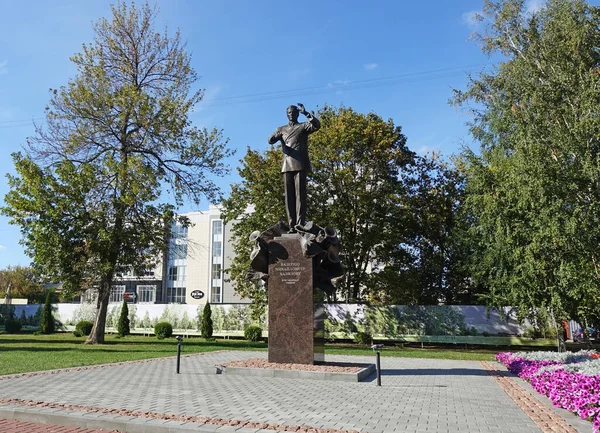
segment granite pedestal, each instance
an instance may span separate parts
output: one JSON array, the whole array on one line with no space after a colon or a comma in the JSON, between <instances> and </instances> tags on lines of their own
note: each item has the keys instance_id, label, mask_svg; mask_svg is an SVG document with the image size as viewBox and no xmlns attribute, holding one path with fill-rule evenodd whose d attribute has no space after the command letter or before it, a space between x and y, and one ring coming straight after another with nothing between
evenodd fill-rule
<instances>
[{"instance_id":1,"label":"granite pedestal","mask_svg":"<svg viewBox=\"0 0 600 433\"><path fill-rule=\"evenodd\" d=\"M314 294L313 281L313 259L304 257L302 251L300 234L285 234L280 237L276 237L268 244L270 257L268 287L269 323L269 338L268 361L279 363L312 364L324 361L324 337L323 328L324 324L323 307L319 293Z\"/></svg>"}]
</instances>

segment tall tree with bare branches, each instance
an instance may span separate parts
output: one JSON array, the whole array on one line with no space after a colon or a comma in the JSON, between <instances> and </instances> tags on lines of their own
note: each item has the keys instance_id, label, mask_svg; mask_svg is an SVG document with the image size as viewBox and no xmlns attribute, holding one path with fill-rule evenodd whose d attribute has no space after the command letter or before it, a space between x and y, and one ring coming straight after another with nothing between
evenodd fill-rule
<instances>
[{"instance_id":1,"label":"tall tree with bare branches","mask_svg":"<svg viewBox=\"0 0 600 433\"><path fill-rule=\"evenodd\" d=\"M191 91L197 77L179 33L170 36L156 31L154 26L157 10L146 4L139 8L120 3L112 7L112 20L102 18L94 24L95 37L92 43L83 45L82 51L71 58L77 69L77 74L66 86L52 90L45 125L38 127L34 137L29 138L25 152L13 155L17 175L9 176L10 189L2 213L21 227L25 249L45 276L61 282L66 289L73 290L94 286L98 288L97 315L87 343L103 343L107 308L113 275L125 266L140 270L153 264L163 247L176 209L187 198L198 204L203 196L214 202L220 193L209 175L221 176L227 170L222 160L231 154L220 130L199 129L189 120L192 109L203 97L203 91Z\"/></svg>"}]
</instances>

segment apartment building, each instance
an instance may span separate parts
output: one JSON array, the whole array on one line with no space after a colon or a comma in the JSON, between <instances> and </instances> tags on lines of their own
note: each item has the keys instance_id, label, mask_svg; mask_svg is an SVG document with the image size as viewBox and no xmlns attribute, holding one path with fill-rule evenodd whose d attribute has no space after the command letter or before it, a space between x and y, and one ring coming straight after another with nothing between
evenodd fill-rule
<instances>
[{"instance_id":1,"label":"apartment building","mask_svg":"<svg viewBox=\"0 0 600 433\"><path fill-rule=\"evenodd\" d=\"M110 302L121 302L124 298L133 303L148 304L204 304L209 300L211 304L228 303L249 303L249 300L244 299L235 294L232 283L225 281L223 270L229 267L234 254L231 242L231 224L224 224L218 206L210 206L208 210L183 214L191 221L189 228L173 223L168 247L156 268L148 270L141 277L130 272L117 276L111 291Z\"/></svg>"}]
</instances>

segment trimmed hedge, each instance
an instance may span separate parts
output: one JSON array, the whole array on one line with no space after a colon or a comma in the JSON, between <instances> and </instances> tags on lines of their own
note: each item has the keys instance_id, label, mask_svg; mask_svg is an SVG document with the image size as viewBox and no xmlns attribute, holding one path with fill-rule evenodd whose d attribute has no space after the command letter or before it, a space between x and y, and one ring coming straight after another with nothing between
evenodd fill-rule
<instances>
[{"instance_id":1,"label":"trimmed hedge","mask_svg":"<svg viewBox=\"0 0 600 433\"><path fill-rule=\"evenodd\" d=\"M257 342L262 340L262 330L260 326L255 325L251 325L247 327L246 327L244 331L244 335L245 339L253 342Z\"/></svg>"},{"instance_id":2,"label":"trimmed hedge","mask_svg":"<svg viewBox=\"0 0 600 433\"><path fill-rule=\"evenodd\" d=\"M129 315L128 306L125 298L123 301L121 312L119 318L117 329L118 334L120 337L124 337L130 334L130 321L128 315Z\"/></svg>"},{"instance_id":3,"label":"trimmed hedge","mask_svg":"<svg viewBox=\"0 0 600 433\"><path fill-rule=\"evenodd\" d=\"M5 323L5 329L6 333L15 334L15 333L19 333L22 327L21 323L17 320L13 319L8 319Z\"/></svg>"},{"instance_id":4,"label":"trimmed hedge","mask_svg":"<svg viewBox=\"0 0 600 433\"><path fill-rule=\"evenodd\" d=\"M171 324L167 322L158 322L154 328L154 332L158 339L162 339L171 337L173 333L173 328Z\"/></svg>"},{"instance_id":5,"label":"trimmed hedge","mask_svg":"<svg viewBox=\"0 0 600 433\"><path fill-rule=\"evenodd\" d=\"M93 323L91 321L83 320L76 324L75 330L73 334L78 337L91 335L90 334L93 327Z\"/></svg>"},{"instance_id":6,"label":"trimmed hedge","mask_svg":"<svg viewBox=\"0 0 600 433\"><path fill-rule=\"evenodd\" d=\"M201 336L206 339L212 338L213 334L213 324L211 307L209 302L207 302L203 310L201 322Z\"/></svg>"}]
</instances>

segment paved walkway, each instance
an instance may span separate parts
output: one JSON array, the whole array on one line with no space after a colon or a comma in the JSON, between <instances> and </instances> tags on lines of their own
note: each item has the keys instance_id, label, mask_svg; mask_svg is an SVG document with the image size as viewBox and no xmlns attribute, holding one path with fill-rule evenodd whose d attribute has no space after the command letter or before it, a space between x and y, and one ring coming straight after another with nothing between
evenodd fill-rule
<instances>
[{"instance_id":1,"label":"paved walkway","mask_svg":"<svg viewBox=\"0 0 600 433\"><path fill-rule=\"evenodd\" d=\"M515 403L527 389L519 384L512 398L507 387L519 383L498 370L498 364L462 361L392 358L382 357L382 386L377 388L374 375L368 382L353 383L298 379L268 378L216 375L214 365L254 357L265 357L266 353L231 351L189 356L181 359L181 374L175 374L175 359L166 359L66 371L50 374L17 375L0 381L0 418L74 426L84 428L139 432L273 433L277 431L331 432L354 431L377 433L407 432L468 433L543 433L551 431L565 432L564 425L574 426L572 431L591 433L591 424L565 412L551 411L553 416L560 416L563 424L534 420ZM373 357L353 357L327 356L327 361L373 362ZM543 405L534 409L536 419Z\"/></svg>"},{"instance_id":2,"label":"paved walkway","mask_svg":"<svg viewBox=\"0 0 600 433\"><path fill-rule=\"evenodd\" d=\"M62 426L13 420L0 419L0 432L5 433L119 433L117 432L108 432L105 430L93 430L74 427Z\"/></svg>"}]
</instances>

